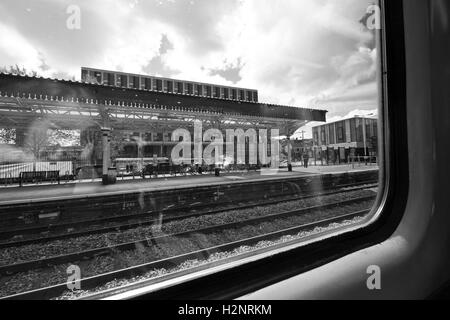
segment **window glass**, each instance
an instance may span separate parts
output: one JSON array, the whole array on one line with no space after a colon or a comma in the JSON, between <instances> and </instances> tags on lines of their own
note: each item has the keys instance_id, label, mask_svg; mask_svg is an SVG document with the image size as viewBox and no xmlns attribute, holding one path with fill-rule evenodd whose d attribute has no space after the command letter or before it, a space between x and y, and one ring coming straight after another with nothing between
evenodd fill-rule
<instances>
[{"instance_id":1,"label":"window glass","mask_svg":"<svg viewBox=\"0 0 450 320\"><path fill-rule=\"evenodd\" d=\"M248 101L252 101L252 92L251 91L247 91L246 94L246 100Z\"/></svg>"},{"instance_id":2,"label":"window glass","mask_svg":"<svg viewBox=\"0 0 450 320\"><path fill-rule=\"evenodd\" d=\"M193 94L200 96L204 95L203 94L203 90L202 85L196 84L195 87L195 93Z\"/></svg>"},{"instance_id":3,"label":"window glass","mask_svg":"<svg viewBox=\"0 0 450 320\"><path fill-rule=\"evenodd\" d=\"M206 86L206 95L207 97L211 97L212 95L211 86Z\"/></svg>"},{"instance_id":4,"label":"window glass","mask_svg":"<svg viewBox=\"0 0 450 320\"><path fill-rule=\"evenodd\" d=\"M239 90L239 96L240 94L239 99L239 100L244 101L245 101L245 90Z\"/></svg>"},{"instance_id":5,"label":"window glass","mask_svg":"<svg viewBox=\"0 0 450 320\"><path fill-rule=\"evenodd\" d=\"M145 89L147 90L151 90L152 88L151 78L145 78Z\"/></svg>"},{"instance_id":6,"label":"window glass","mask_svg":"<svg viewBox=\"0 0 450 320\"><path fill-rule=\"evenodd\" d=\"M188 83L186 84L187 88L187 94L188 94L192 95L193 93L193 85L192 83Z\"/></svg>"},{"instance_id":7,"label":"window glass","mask_svg":"<svg viewBox=\"0 0 450 320\"><path fill-rule=\"evenodd\" d=\"M237 90L236 89L232 89L231 93L232 91L232 99L235 100L237 99Z\"/></svg>"},{"instance_id":8,"label":"window glass","mask_svg":"<svg viewBox=\"0 0 450 320\"><path fill-rule=\"evenodd\" d=\"M156 82L156 90L158 91L162 91L162 81L161 79L157 79Z\"/></svg>"},{"instance_id":9,"label":"window glass","mask_svg":"<svg viewBox=\"0 0 450 320\"><path fill-rule=\"evenodd\" d=\"M184 93L183 90L183 84L182 82L178 82L176 83L177 87L177 93Z\"/></svg>"},{"instance_id":10,"label":"window glass","mask_svg":"<svg viewBox=\"0 0 450 320\"><path fill-rule=\"evenodd\" d=\"M383 147L380 132L383 120L378 114L378 75L380 70L377 37L378 5L366 0L289 0L277 2L268 0L223 1L219 0L178 1L81 1L7 0L0 3L0 219L0 297L35 291L31 297L70 299L142 281L161 282L184 273L196 272L288 245L304 245L304 240L333 235L333 231L362 224L374 205L381 182L377 180L384 161L379 156Z\"/></svg>"},{"instance_id":11,"label":"window glass","mask_svg":"<svg viewBox=\"0 0 450 320\"><path fill-rule=\"evenodd\" d=\"M123 87L128 87L128 76L124 75L120 75L119 77L120 81L120 86Z\"/></svg>"},{"instance_id":12,"label":"window glass","mask_svg":"<svg viewBox=\"0 0 450 320\"><path fill-rule=\"evenodd\" d=\"M115 79L114 74L110 73L106 73L105 84L108 85L115 86Z\"/></svg>"},{"instance_id":13,"label":"window glass","mask_svg":"<svg viewBox=\"0 0 450 320\"><path fill-rule=\"evenodd\" d=\"M259 92L255 91L253 93L253 100L254 102L258 102L258 93Z\"/></svg>"},{"instance_id":14,"label":"window glass","mask_svg":"<svg viewBox=\"0 0 450 320\"><path fill-rule=\"evenodd\" d=\"M214 97L216 98L220 98L220 88L218 87L214 87Z\"/></svg>"}]
</instances>

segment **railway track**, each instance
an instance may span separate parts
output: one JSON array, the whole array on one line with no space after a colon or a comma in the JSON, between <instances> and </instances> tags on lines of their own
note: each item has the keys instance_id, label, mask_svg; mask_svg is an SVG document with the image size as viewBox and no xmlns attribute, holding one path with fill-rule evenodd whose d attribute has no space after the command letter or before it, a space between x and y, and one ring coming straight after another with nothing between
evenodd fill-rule
<instances>
[{"instance_id":1,"label":"railway track","mask_svg":"<svg viewBox=\"0 0 450 320\"><path fill-rule=\"evenodd\" d=\"M370 209L365 209L329 218L298 226L283 229L266 234L250 237L236 241L215 246L179 255L116 271L85 278L79 280L80 287L85 291L90 291L111 281L119 279L129 279L146 273L153 270L162 269L167 269L189 260L199 259L203 259L215 253L230 251L243 246L251 246L263 241L268 241L279 238L284 236L296 234L300 232L322 227L326 227L332 224L354 219L358 217L364 216L370 212ZM21 300L40 299L49 299L56 298L68 291L66 283L17 294L2 298L0 300L7 299ZM316 210L323 209L323 205L315 207L272 215L270 218L299 214L299 212L305 212L305 210ZM252 222L262 221L262 219L252 219ZM362 199L356 199L352 201L362 201ZM222 228L231 226L232 225L224 226ZM193 232L200 232L199 229ZM282 244L287 246L287 243ZM235 223L234 226L239 225Z\"/></svg>"},{"instance_id":2,"label":"railway track","mask_svg":"<svg viewBox=\"0 0 450 320\"><path fill-rule=\"evenodd\" d=\"M338 190L293 197L285 197L252 203L245 204L241 203L237 205L218 209L206 210L199 212L191 212L205 207L204 203L186 208L184 213L182 208L169 209L161 212L149 213L159 218L145 218L145 214L129 215L123 215L125 216L82 221L31 228L16 229L0 232L0 239L4 239L0 244L0 248L7 248L52 241L103 233L123 231L139 227L152 225L156 223L164 223L176 221L183 219L198 217L204 215L218 214L228 211L235 210L248 209L260 206L274 205L282 202L303 200L317 197L328 196L342 193L367 189L377 187L378 183L368 183L360 184L353 184L337 187ZM49 235L42 237L31 237L30 239L8 240L4 241L9 237L13 237L39 234L44 232L48 233L52 232L55 233L59 231L63 234ZM135 222L129 222L105 226L91 227L94 225L133 220L134 218L139 220ZM75 228L80 228L85 230L76 231ZM211 206L209 203L206 207Z\"/></svg>"},{"instance_id":3,"label":"railway track","mask_svg":"<svg viewBox=\"0 0 450 320\"><path fill-rule=\"evenodd\" d=\"M189 237L199 233L203 235L230 229L236 229L251 225L258 223L267 222L278 219L301 215L312 212L325 210L338 207L347 206L375 199L375 196L366 196L364 197L316 206L290 211L266 215L259 217L247 219L236 222L222 224L199 229L195 229L179 233L148 238L122 244L111 246L64 255L63 255L8 265L0 266L0 275L5 276L34 269L50 267L61 264L83 261L96 257L120 253L126 251L134 250L137 248L142 248L149 247L168 239Z\"/></svg>"}]
</instances>

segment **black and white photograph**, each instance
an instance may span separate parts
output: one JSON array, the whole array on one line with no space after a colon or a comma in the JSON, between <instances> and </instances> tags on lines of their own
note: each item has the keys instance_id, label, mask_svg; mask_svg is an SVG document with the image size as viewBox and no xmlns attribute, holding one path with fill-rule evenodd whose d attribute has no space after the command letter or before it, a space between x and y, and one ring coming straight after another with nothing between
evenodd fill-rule
<instances>
[{"instance_id":1,"label":"black and white photograph","mask_svg":"<svg viewBox=\"0 0 450 320\"><path fill-rule=\"evenodd\" d=\"M165 301L165 315L182 319L267 319L281 315L283 300L287 309L305 301L356 300L450 300L450 149L447 142L450 135L450 0L0 0L0 303L13 300L125 300Z\"/></svg>"}]
</instances>

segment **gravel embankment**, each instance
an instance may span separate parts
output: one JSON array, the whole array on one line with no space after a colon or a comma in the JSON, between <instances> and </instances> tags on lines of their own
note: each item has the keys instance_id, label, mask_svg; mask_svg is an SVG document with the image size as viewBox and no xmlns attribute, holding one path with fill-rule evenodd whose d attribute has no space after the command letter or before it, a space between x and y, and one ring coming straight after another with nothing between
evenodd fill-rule
<instances>
[{"instance_id":1,"label":"gravel embankment","mask_svg":"<svg viewBox=\"0 0 450 320\"><path fill-rule=\"evenodd\" d=\"M238 228L219 231L206 234L194 234L181 238L167 238L160 240L152 246L146 247L138 247L134 250L115 253L109 256L102 256L78 263L84 278L162 259L226 243L260 235L287 228L325 219L371 207L373 201L366 201L362 203L338 207L317 212L312 212L304 215L272 220L267 222L259 223ZM66 270L69 265L63 264L49 268L29 271L0 279L0 296L3 296L66 282L67 278ZM212 223L206 216L171 227L167 227L170 232L163 225L161 231L157 231L158 234L173 233L173 230L184 231L197 229L201 223ZM235 217L239 216L241 220L249 218L254 212L233 212L221 217L211 216L211 219L217 218L213 224L233 222ZM274 212L274 207L267 211L263 206L259 209L265 213ZM161 273L158 270L148 273L153 276L157 276ZM200 261L209 261L210 257L206 254ZM303 203L304 206L310 206L318 203ZM337 199L328 199L327 202L335 202ZM285 207L279 211L289 211ZM326 199L322 199L319 203L323 203ZM186 265L192 265L188 261ZM341 195L340 201L344 200ZM260 212L257 216L261 216ZM154 236L154 232L150 235Z\"/></svg>"},{"instance_id":2,"label":"gravel embankment","mask_svg":"<svg viewBox=\"0 0 450 320\"><path fill-rule=\"evenodd\" d=\"M116 232L111 232L67 239L51 241L46 243L40 243L17 247L6 248L0 249L0 265L6 265L48 258L54 256L63 255L100 248L157 237L169 234L173 234L219 225L241 221L252 218L261 217L276 212L281 212L295 210L301 208L348 200L353 198L373 195L373 191L365 191L363 190L328 196L303 200L286 202L273 205L256 207L251 209L233 210L218 214L207 215L170 222L159 225L143 226L124 231Z\"/></svg>"}]
</instances>

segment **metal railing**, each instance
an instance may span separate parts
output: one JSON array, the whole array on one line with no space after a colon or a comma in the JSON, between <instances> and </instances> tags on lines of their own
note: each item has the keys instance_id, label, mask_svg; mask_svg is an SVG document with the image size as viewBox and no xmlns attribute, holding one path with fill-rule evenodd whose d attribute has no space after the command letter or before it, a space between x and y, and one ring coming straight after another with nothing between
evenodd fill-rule
<instances>
[{"instance_id":1,"label":"metal railing","mask_svg":"<svg viewBox=\"0 0 450 320\"><path fill-rule=\"evenodd\" d=\"M0 186L6 187L16 185L22 186L25 184L58 183L62 180L72 180L74 175L73 173L74 169L73 163L69 161L37 161L35 162L7 163L0 163Z\"/></svg>"},{"instance_id":2,"label":"metal railing","mask_svg":"<svg viewBox=\"0 0 450 320\"><path fill-rule=\"evenodd\" d=\"M353 168L358 165L359 166L378 165L378 157L376 156L353 156L349 157L349 162L352 166Z\"/></svg>"}]
</instances>

